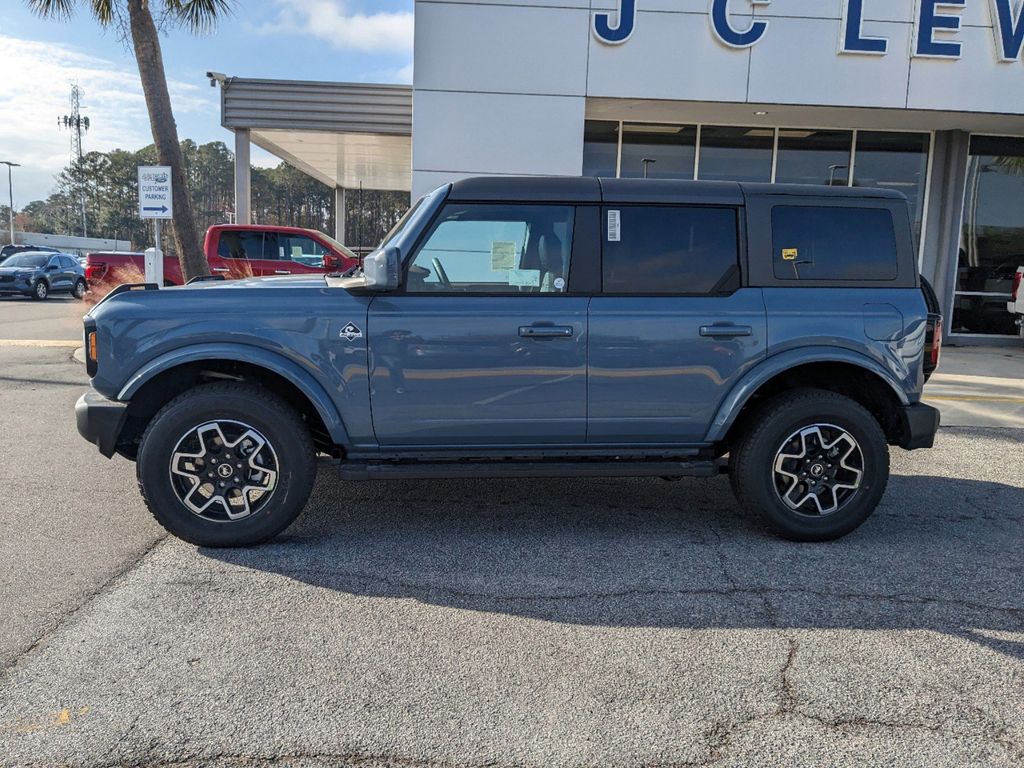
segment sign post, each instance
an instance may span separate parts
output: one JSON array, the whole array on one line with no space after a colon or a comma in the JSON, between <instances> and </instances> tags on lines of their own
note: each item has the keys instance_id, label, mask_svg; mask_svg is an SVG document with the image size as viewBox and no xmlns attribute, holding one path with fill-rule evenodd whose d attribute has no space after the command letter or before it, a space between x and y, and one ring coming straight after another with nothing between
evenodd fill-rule
<instances>
[{"instance_id":1,"label":"sign post","mask_svg":"<svg viewBox=\"0 0 1024 768\"><path fill-rule=\"evenodd\" d=\"M154 219L155 235L155 248L147 250L145 262L145 280L163 286L163 256L161 238L161 220L173 218L173 195L171 177L171 168L167 166L138 166L138 177L139 211L141 219Z\"/></svg>"}]
</instances>

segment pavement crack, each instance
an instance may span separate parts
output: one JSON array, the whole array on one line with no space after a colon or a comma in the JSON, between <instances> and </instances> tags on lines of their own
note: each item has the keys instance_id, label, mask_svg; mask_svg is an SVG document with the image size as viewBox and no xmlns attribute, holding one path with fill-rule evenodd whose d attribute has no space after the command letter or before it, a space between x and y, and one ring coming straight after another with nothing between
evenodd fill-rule
<instances>
[{"instance_id":1,"label":"pavement crack","mask_svg":"<svg viewBox=\"0 0 1024 768\"><path fill-rule=\"evenodd\" d=\"M81 597L78 602L57 619L29 644L0 666L0 681L7 677L25 657L29 655L70 622L86 608L113 588L130 572L139 566L162 543L167 540L169 534L165 533L157 538L151 545L125 562L101 584L90 590Z\"/></svg>"},{"instance_id":2,"label":"pavement crack","mask_svg":"<svg viewBox=\"0 0 1024 768\"><path fill-rule=\"evenodd\" d=\"M780 674L781 704L777 714L789 714L796 711L797 701L796 690L791 675L799 648L799 642L794 638L788 638L788 650L787 657Z\"/></svg>"}]
</instances>

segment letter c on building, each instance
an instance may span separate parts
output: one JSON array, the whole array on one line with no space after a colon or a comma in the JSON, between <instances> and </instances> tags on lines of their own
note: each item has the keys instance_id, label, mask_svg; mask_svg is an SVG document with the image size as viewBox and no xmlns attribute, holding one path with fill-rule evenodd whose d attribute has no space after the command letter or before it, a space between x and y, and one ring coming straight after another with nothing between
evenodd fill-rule
<instances>
[{"instance_id":1,"label":"letter c on building","mask_svg":"<svg viewBox=\"0 0 1024 768\"><path fill-rule=\"evenodd\" d=\"M729 0L712 0L710 19L713 32L719 41L732 48L747 48L756 44L763 36L768 26L768 21L760 20L754 21L746 31L739 31L732 27L729 17ZM772 0L750 0L755 5L768 5Z\"/></svg>"},{"instance_id":2,"label":"letter c on building","mask_svg":"<svg viewBox=\"0 0 1024 768\"><path fill-rule=\"evenodd\" d=\"M594 17L593 30L598 39L605 43L614 44L624 43L631 35L635 27L636 0L620 0L617 26L613 28L610 23L610 14L606 12L597 13Z\"/></svg>"}]
</instances>

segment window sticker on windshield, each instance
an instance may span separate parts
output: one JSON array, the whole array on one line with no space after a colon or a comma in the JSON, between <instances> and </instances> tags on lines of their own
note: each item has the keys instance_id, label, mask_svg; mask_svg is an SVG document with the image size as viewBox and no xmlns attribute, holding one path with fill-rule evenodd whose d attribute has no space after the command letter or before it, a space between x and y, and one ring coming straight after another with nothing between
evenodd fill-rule
<instances>
[{"instance_id":1,"label":"window sticker on windshield","mask_svg":"<svg viewBox=\"0 0 1024 768\"><path fill-rule=\"evenodd\" d=\"M782 250L782 256L783 260L788 261L796 261L798 258L798 249L794 248L788 248Z\"/></svg>"},{"instance_id":2,"label":"window sticker on windshield","mask_svg":"<svg viewBox=\"0 0 1024 768\"><path fill-rule=\"evenodd\" d=\"M621 240L620 221L620 210L608 210L607 217L607 229L608 233L607 237L609 242L618 242Z\"/></svg>"},{"instance_id":3,"label":"window sticker on windshield","mask_svg":"<svg viewBox=\"0 0 1024 768\"><path fill-rule=\"evenodd\" d=\"M541 278L541 274L540 270L523 269L510 269L508 272L508 285L515 286L536 287L540 285Z\"/></svg>"},{"instance_id":4,"label":"window sticker on windshield","mask_svg":"<svg viewBox=\"0 0 1024 768\"><path fill-rule=\"evenodd\" d=\"M499 271L514 270L516 267L517 245L515 241L492 241L491 246L491 267L492 271Z\"/></svg>"}]
</instances>

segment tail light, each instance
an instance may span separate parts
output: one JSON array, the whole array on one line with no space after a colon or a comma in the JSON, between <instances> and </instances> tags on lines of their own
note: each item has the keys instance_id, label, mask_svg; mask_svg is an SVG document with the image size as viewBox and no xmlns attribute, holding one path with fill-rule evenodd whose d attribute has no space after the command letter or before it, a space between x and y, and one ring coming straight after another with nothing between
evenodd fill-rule
<instances>
[{"instance_id":1,"label":"tail light","mask_svg":"<svg viewBox=\"0 0 1024 768\"><path fill-rule=\"evenodd\" d=\"M97 329L95 320L87 316L84 321L86 362L86 367L87 375L91 378L95 376L98 368L98 352Z\"/></svg>"},{"instance_id":2,"label":"tail light","mask_svg":"<svg viewBox=\"0 0 1024 768\"><path fill-rule=\"evenodd\" d=\"M924 370L926 381L938 367L940 362L943 333L942 327L943 323L942 316L930 312L927 319L926 332Z\"/></svg>"},{"instance_id":3,"label":"tail light","mask_svg":"<svg viewBox=\"0 0 1024 768\"><path fill-rule=\"evenodd\" d=\"M1015 303L1018 301L1020 294L1020 290L1022 279L1024 276L1024 271L1018 270L1013 277L1012 292L1012 299Z\"/></svg>"},{"instance_id":4,"label":"tail light","mask_svg":"<svg viewBox=\"0 0 1024 768\"><path fill-rule=\"evenodd\" d=\"M90 281L101 281L107 270L106 264L102 262L87 262L85 271L86 279Z\"/></svg>"}]
</instances>

